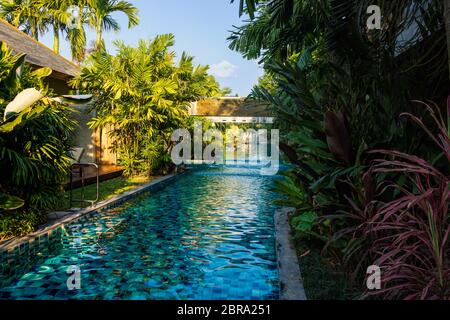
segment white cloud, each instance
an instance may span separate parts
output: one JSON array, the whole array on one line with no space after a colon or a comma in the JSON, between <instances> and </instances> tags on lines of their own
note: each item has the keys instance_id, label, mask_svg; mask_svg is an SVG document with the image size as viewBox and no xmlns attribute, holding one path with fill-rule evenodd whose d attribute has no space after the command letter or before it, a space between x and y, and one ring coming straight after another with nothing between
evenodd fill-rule
<instances>
[{"instance_id":1,"label":"white cloud","mask_svg":"<svg viewBox=\"0 0 450 320\"><path fill-rule=\"evenodd\" d=\"M237 66L233 65L233 64L226 60L224 60L216 64L211 65L209 71L210 74L216 77L223 78L227 78L232 77L237 69Z\"/></svg>"}]
</instances>

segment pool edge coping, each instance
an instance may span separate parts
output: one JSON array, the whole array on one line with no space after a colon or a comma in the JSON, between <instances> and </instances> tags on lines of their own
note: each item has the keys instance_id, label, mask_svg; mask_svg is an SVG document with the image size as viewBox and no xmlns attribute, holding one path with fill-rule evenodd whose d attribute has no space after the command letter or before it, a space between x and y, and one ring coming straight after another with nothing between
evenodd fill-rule
<instances>
[{"instance_id":1,"label":"pool edge coping","mask_svg":"<svg viewBox=\"0 0 450 320\"><path fill-rule=\"evenodd\" d=\"M280 296L280 300L307 300L300 269L298 257L291 236L291 229L289 221L289 216L296 210L292 208L284 207L286 208L276 209L275 214L276 244L277 262L279 274Z\"/></svg>"},{"instance_id":2,"label":"pool edge coping","mask_svg":"<svg viewBox=\"0 0 450 320\"><path fill-rule=\"evenodd\" d=\"M51 212L46 215L48 216L53 215L57 216L62 215L61 217L50 221L46 224L42 226L36 231L25 236L21 237L16 237L6 240L0 241L0 252L7 252L12 251L21 246L22 244L32 242L42 236L51 232L65 224L72 222L84 216L112 206L117 203L128 200L132 197L144 192L148 189L156 185L170 180L184 173L177 173L171 174L157 178L154 180L137 188L130 190L111 198L98 203L95 205L90 207L75 211L70 210L58 212Z\"/></svg>"}]
</instances>

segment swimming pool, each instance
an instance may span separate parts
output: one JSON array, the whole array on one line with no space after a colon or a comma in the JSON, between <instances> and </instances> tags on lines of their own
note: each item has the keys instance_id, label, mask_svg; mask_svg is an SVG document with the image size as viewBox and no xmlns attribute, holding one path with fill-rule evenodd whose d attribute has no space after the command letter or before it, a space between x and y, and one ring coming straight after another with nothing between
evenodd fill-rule
<instances>
[{"instance_id":1,"label":"swimming pool","mask_svg":"<svg viewBox=\"0 0 450 320\"><path fill-rule=\"evenodd\" d=\"M40 259L35 261L22 261L25 272L0 289L0 299L195 299L237 299L279 299L278 269L276 261L273 194L270 190L274 178L260 175L259 170L246 167L210 167L194 170L179 176L160 190L147 192L112 209L106 210L70 223L57 230L57 235L51 241L53 248L44 252L36 252L33 256ZM81 285L79 290L69 291L67 285L69 266L77 266L80 270ZM3 272L10 267L7 260L0 264Z\"/></svg>"}]
</instances>

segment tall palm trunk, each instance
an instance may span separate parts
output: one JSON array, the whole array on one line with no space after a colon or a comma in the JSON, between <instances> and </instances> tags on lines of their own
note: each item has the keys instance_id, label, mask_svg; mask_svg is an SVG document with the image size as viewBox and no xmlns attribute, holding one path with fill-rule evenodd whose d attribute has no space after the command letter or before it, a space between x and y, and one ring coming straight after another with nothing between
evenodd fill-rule
<instances>
[{"instance_id":1,"label":"tall palm trunk","mask_svg":"<svg viewBox=\"0 0 450 320\"><path fill-rule=\"evenodd\" d=\"M53 48L54 52L59 53L60 44L59 31L59 26L55 23L53 26L54 37L53 42Z\"/></svg>"},{"instance_id":2,"label":"tall palm trunk","mask_svg":"<svg viewBox=\"0 0 450 320\"><path fill-rule=\"evenodd\" d=\"M71 53L72 57L72 61L79 64L84 60L85 56L86 37L84 27L85 20L84 3L86 1L79 1L78 5L79 7L79 13L80 15L77 21L77 28L72 28L67 31L68 37L70 44Z\"/></svg>"},{"instance_id":3,"label":"tall palm trunk","mask_svg":"<svg viewBox=\"0 0 450 320\"><path fill-rule=\"evenodd\" d=\"M100 49L100 48L102 44L102 39L103 37L102 32L103 34L102 26L101 22L97 25L96 30L97 35L96 42L96 50Z\"/></svg>"},{"instance_id":4,"label":"tall palm trunk","mask_svg":"<svg viewBox=\"0 0 450 320\"><path fill-rule=\"evenodd\" d=\"M33 38L37 41L39 40L38 29L36 25L34 24L32 24L31 29L31 34Z\"/></svg>"},{"instance_id":5,"label":"tall palm trunk","mask_svg":"<svg viewBox=\"0 0 450 320\"><path fill-rule=\"evenodd\" d=\"M444 0L444 18L446 30L446 34L448 53L449 73L449 78L450 76L450 0Z\"/></svg>"},{"instance_id":6,"label":"tall palm trunk","mask_svg":"<svg viewBox=\"0 0 450 320\"><path fill-rule=\"evenodd\" d=\"M83 27L83 18L84 20L83 15L84 13L83 6L79 6L79 10L80 18L79 17L77 24L79 30L80 28L80 31Z\"/></svg>"}]
</instances>

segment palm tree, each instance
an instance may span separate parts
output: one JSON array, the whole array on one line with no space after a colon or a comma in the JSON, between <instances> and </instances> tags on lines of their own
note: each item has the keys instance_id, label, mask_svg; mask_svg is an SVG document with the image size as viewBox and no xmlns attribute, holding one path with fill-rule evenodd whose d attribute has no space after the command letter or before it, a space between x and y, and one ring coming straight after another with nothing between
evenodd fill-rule
<instances>
[{"instance_id":1,"label":"palm tree","mask_svg":"<svg viewBox=\"0 0 450 320\"><path fill-rule=\"evenodd\" d=\"M45 32L46 28L46 19L42 7L39 2L28 0L0 0L0 17L3 18L16 27L21 28L27 33L37 40L39 39L39 34Z\"/></svg>"},{"instance_id":2,"label":"palm tree","mask_svg":"<svg viewBox=\"0 0 450 320\"><path fill-rule=\"evenodd\" d=\"M258 8L256 8L260 1L258 0L240 0L239 7L239 15L242 16L245 10L248 13L251 19L254 19L254 14L257 9ZM234 3L235 1L236 0L231 0L231 3Z\"/></svg>"},{"instance_id":3,"label":"palm tree","mask_svg":"<svg viewBox=\"0 0 450 320\"><path fill-rule=\"evenodd\" d=\"M89 1L88 11L89 11L88 23L93 26L97 34L96 41L96 49L101 47L103 39L103 30L110 30L119 31L120 27L117 21L110 15L115 12L124 12L128 17L128 27L131 28L139 23L138 9L128 2L121 0L100 0L96 1Z\"/></svg>"},{"instance_id":4,"label":"palm tree","mask_svg":"<svg viewBox=\"0 0 450 320\"><path fill-rule=\"evenodd\" d=\"M66 28L67 39L70 43L71 47L72 60L76 62L82 62L85 56L86 46L86 37L85 26L88 25L87 15L91 7L90 4L97 1L91 0L67 0L71 2L71 5L78 6L80 11L80 17L77 28Z\"/></svg>"},{"instance_id":5,"label":"palm tree","mask_svg":"<svg viewBox=\"0 0 450 320\"><path fill-rule=\"evenodd\" d=\"M175 42L173 34L159 35L152 41L141 40L136 48L129 46L120 41L113 42L117 50L117 55L112 55L104 50L97 50L91 55L89 63L71 83L76 88L87 90L97 96L96 105L96 117L88 124L93 128L100 128L111 125L110 135L116 140L114 148L118 153L120 162L124 165L126 174L148 173L156 166L166 165L165 155L169 152L173 128L184 127L188 119L187 106L198 98L217 94L220 89L218 83L207 72L207 66L194 66L192 57L183 54L178 64L175 63L175 57L172 51Z\"/></svg>"},{"instance_id":6,"label":"palm tree","mask_svg":"<svg viewBox=\"0 0 450 320\"><path fill-rule=\"evenodd\" d=\"M86 46L86 36L84 27L86 23L86 12L85 8L88 8L88 6L91 1L87 0L41 0L41 6L45 9L46 23L53 28L54 41L53 50L59 54L60 34L66 34L66 38L69 42L71 47L72 59L79 62L83 60ZM70 17L68 10L72 6L79 7L80 17L77 28L70 28L68 24Z\"/></svg>"},{"instance_id":7,"label":"palm tree","mask_svg":"<svg viewBox=\"0 0 450 320\"><path fill-rule=\"evenodd\" d=\"M72 1L68 0L41 0L40 4L44 11L43 13L45 17L47 24L52 27L54 36L53 43L53 50L57 53L59 53L60 39L60 32L64 31L67 22L69 18L69 14L67 10L72 3Z\"/></svg>"}]
</instances>

